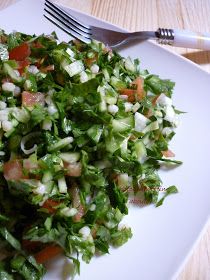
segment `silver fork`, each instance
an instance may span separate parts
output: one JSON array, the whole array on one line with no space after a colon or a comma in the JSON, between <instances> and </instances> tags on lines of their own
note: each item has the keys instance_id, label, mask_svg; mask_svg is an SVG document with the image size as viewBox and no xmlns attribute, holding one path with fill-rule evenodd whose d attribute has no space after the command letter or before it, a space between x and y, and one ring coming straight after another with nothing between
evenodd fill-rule
<instances>
[{"instance_id":1,"label":"silver fork","mask_svg":"<svg viewBox=\"0 0 210 280\"><path fill-rule=\"evenodd\" d=\"M114 48L118 47L131 41L137 40L141 40L154 39L161 44L170 45L178 47L190 48L197 49L210 50L210 34L204 33L200 33L187 30L183 30L160 28L156 31L123 32L120 32L89 25L85 24L77 19L73 16L68 13L62 8L48 0L45 0L44 16L51 22L68 34L77 39L81 41L86 43L90 43L92 39L103 42L104 44Z\"/></svg>"}]
</instances>

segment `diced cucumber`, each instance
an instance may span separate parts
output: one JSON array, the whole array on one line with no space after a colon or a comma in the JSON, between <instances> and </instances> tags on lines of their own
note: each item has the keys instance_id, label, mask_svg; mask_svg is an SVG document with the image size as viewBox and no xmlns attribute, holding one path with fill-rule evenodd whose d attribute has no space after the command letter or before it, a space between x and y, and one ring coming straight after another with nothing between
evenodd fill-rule
<instances>
[{"instance_id":1,"label":"diced cucumber","mask_svg":"<svg viewBox=\"0 0 210 280\"><path fill-rule=\"evenodd\" d=\"M64 161L68 163L73 163L77 162L80 158L80 153L78 152L68 152L64 153L60 153L60 158Z\"/></svg>"},{"instance_id":2,"label":"diced cucumber","mask_svg":"<svg viewBox=\"0 0 210 280\"><path fill-rule=\"evenodd\" d=\"M132 129L134 126L134 120L133 116L131 116L121 119L117 119L119 120L113 119L112 122L112 126L114 131L117 132L123 132L127 130Z\"/></svg>"},{"instance_id":3,"label":"diced cucumber","mask_svg":"<svg viewBox=\"0 0 210 280\"><path fill-rule=\"evenodd\" d=\"M25 82L24 85L24 89L27 91L36 92L38 91L37 87L36 76L30 73L29 73L28 77Z\"/></svg>"},{"instance_id":4,"label":"diced cucumber","mask_svg":"<svg viewBox=\"0 0 210 280\"><path fill-rule=\"evenodd\" d=\"M104 87L105 95L105 99L106 103L110 104L108 105L113 105L117 103L118 94L117 93L109 84L105 84Z\"/></svg>"},{"instance_id":5,"label":"diced cucumber","mask_svg":"<svg viewBox=\"0 0 210 280\"><path fill-rule=\"evenodd\" d=\"M102 70L103 75L104 73L104 77L106 81L110 81L110 76L108 70L105 68L103 69Z\"/></svg>"},{"instance_id":6,"label":"diced cucumber","mask_svg":"<svg viewBox=\"0 0 210 280\"><path fill-rule=\"evenodd\" d=\"M70 64L65 66L64 69L66 70L70 77L72 77L76 75L85 70L83 63L81 60L77 60Z\"/></svg>"},{"instance_id":7,"label":"diced cucumber","mask_svg":"<svg viewBox=\"0 0 210 280\"><path fill-rule=\"evenodd\" d=\"M45 183L50 182L53 178L53 174L48 170L46 171L45 171L42 178L42 182Z\"/></svg>"},{"instance_id":8,"label":"diced cucumber","mask_svg":"<svg viewBox=\"0 0 210 280\"><path fill-rule=\"evenodd\" d=\"M125 66L126 70L133 72L137 71L136 70L136 68L130 57L126 58L125 62Z\"/></svg>"},{"instance_id":9,"label":"diced cucumber","mask_svg":"<svg viewBox=\"0 0 210 280\"><path fill-rule=\"evenodd\" d=\"M99 105L99 110L102 112L107 111L107 105L105 101L103 100L102 100Z\"/></svg>"},{"instance_id":10,"label":"diced cucumber","mask_svg":"<svg viewBox=\"0 0 210 280\"><path fill-rule=\"evenodd\" d=\"M135 154L137 158L137 159L141 164L144 163L145 160L147 156L146 148L144 144L141 140L137 140L139 141L135 142L134 148L135 146Z\"/></svg>"},{"instance_id":11,"label":"diced cucumber","mask_svg":"<svg viewBox=\"0 0 210 280\"><path fill-rule=\"evenodd\" d=\"M66 182L65 177L62 177L58 179L58 184L59 192L62 193L67 193L67 186Z\"/></svg>"},{"instance_id":12,"label":"diced cucumber","mask_svg":"<svg viewBox=\"0 0 210 280\"><path fill-rule=\"evenodd\" d=\"M37 82L38 81L40 81L44 79L45 77L46 79L47 74L42 72L38 72L36 75Z\"/></svg>"},{"instance_id":13,"label":"diced cucumber","mask_svg":"<svg viewBox=\"0 0 210 280\"><path fill-rule=\"evenodd\" d=\"M110 168L112 166L111 162L107 159L103 159L105 160L97 161L95 162L95 166L100 169L102 170L106 168Z\"/></svg>"},{"instance_id":14,"label":"diced cucumber","mask_svg":"<svg viewBox=\"0 0 210 280\"><path fill-rule=\"evenodd\" d=\"M121 154L122 156L126 156L128 151L128 141L130 136L126 138L125 138L121 144L120 146L121 150Z\"/></svg>"},{"instance_id":15,"label":"diced cucumber","mask_svg":"<svg viewBox=\"0 0 210 280\"><path fill-rule=\"evenodd\" d=\"M77 214L78 210L76 208L72 208L66 207L60 210L60 214L67 217L71 217Z\"/></svg>"},{"instance_id":16,"label":"diced cucumber","mask_svg":"<svg viewBox=\"0 0 210 280\"><path fill-rule=\"evenodd\" d=\"M115 105L117 102L117 97L112 97L114 96L107 95L105 98L107 104L111 105Z\"/></svg>"},{"instance_id":17,"label":"diced cucumber","mask_svg":"<svg viewBox=\"0 0 210 280\"><path fill-rule=\"evenodd\" d=\"M16 120L23 123L27 123L29 121L30 117L30 115L28 111L24 108L20 109L18 108L14 108L13 112L12 110L12 115L14 116Z\"/></svg>"},{"instance_id":18,"label":"diced cucumber","mask_svg":"<svg viewBox=\"0 0 210 280\"><path fill-rule=\"evenodd\" d=\"M117 182L120 189L124 189L129 186L129 177L127 173L121 173L123 174L119 174L117 178Z\"/></svg>"},{"instance_id":19,"label":"diced cucumber","mask_svg":"<svg viewBox=\"0 0 210 280\"><path fill-rule=\"evenodd\" d=\"M148 121L149 123L149 119L147 118L142 114L138 112L136 112L134 116L135 122L135 128L134 130L138 132L144 132L142 131L146 128Z\"/></svg>"},{"instance_id":20,"label":"diced cucumber","mask_svg":"<svg viewBox=\"0 0 210 280\"><path fill-rule=\"evenodd\" d=\"M123 136L117 135L116 136L110 135L110 136L106 138L106 150L112 154L117 150L120 149L123 142L125 138Z\"/></svg>"},{"instance_id":21,"label":"diced cucumber","mask_svg":"<svg viewBox=\"0 0 210 280\"><path fill-rule=\"evenodd\" d=\"M87 135L96 143L98 143L101 137L103 130L100 125L94 125L87 130Z\"/></svg>"},{"instance_id":22,"label":"diced cucumber","mask_svg":"<svg viewBox=\"0 0 210 280\"><path fill-rule=\"evenodd\" d=\"M12 119L11 122L12 122L12 126L13 128L5 133L4 136L8 138L15 130L15 127L19 124L17 120L16 119Z\"/></svg>"},{"instance_id":23,"label":"diced cucumber","mask_svg":"<svg viewBox=\"0 0 210 280\"><path fill-rule=\"evenodd\" d=\"M99 92L101 99L101 101L99 105L99 110L102 112L107 111L107 105L105 99L105 90L104 86L99 86L97 90Z\"/></svg>"},{"instance_id":24,"label":"diced cucumber","mask_svg":"<svg viewBox=\"0 0 210 280\"><path fill-rule=\"evenodd\" d=\"M68 49L67 47L66 52L71 58L74 58L75 57L75 53L69 48Z\"/></svg>"},{"instance_id":25,"label":"diced cucumber","mask_svg":"<svg viewBox=\"0 0 210 280\"><path fill-rule=\"evenodd\" d=\"M145 127L143 131L143 133L145 133L159 129L159 125L158 121L153 121L155 122L152 122Z\"/></svg>"},{"instance_id":26,"label":"diced cucumber","mask_svg":"<svg viewBox=\"0 0 210 280\"><path fill-rule=\"evenodd\" d=\"M114 76L113 77L112 75L111 80L110 82L113 87L118 90L126 88L126 83L121 80L118 78Z\"/></svg>"},{"instance_id":27,"label":"diced cucumber","mask_svg":"<svg viewBox=\"0 0 210 280\"><path fill-rule=\"evenodd\" d=\"M53 144L48 147L48 151L51 152L59 150L72 143L73 141L73 137L67 137L63 139L62 139L57 142Z\"/></svg>"},{"instance_id":28,"label":"diced cucumber","mask_svg":"<svg viewBox=\"0 0 210 280\"><path fill-rule=\"evenodd\" d=\"M116 65L114 69L113 68L113 73L115 77L120 78L120 68L118 63L116 63Z\"/></svg>"},{"instance_id":29,"label":"diced cucumber","mask_svg":"<svg viewBox=\"0 0 210 280\"><path fill-rule=\"evenodd\" d=\"M13 81L17 82L21 82L22 80L22 78L18 76L14 69L9 65L9 64L5 63L3 65L3 71L10 76Z\"/></svg>"}]
</instances>

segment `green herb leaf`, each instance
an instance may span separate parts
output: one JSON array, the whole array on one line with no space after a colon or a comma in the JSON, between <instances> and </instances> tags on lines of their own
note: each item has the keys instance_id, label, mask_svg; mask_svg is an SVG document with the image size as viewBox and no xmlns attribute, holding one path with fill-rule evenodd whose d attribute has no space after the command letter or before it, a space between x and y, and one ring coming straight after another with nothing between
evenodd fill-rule
<instances>
[{"instance_id":1,"label":"green herb leaf","mask_svg":"<svg viewBox=\"0 0 210 280\"><path fill-rule=\"evenodd\" d=\"M156 203L156 207L158 207L162 205L165 199L168 195L178 193L178 188L177 190L176 186L171 186L167 188L163 197Z\"/></svg>"}]
</instances>

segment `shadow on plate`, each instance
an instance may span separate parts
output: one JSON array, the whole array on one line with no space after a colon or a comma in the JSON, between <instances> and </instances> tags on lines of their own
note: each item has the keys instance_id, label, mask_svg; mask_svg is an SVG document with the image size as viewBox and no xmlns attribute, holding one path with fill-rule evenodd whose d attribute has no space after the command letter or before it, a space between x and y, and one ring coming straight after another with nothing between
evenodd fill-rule
<instances>
[{"instance_id":1,"label":"shadow on plate","mask_svg":"<svg viewBox=\"0 0 210 280\"><path fill-rule=\"evenodd\" d=\"M133 40L129 42L127 42L117 47L112 48L117 51L121 51L127 48L129 48L138 44L140 44L146 41L147 40L142 40L137 39Z\"/></svg>"}]
</instances>

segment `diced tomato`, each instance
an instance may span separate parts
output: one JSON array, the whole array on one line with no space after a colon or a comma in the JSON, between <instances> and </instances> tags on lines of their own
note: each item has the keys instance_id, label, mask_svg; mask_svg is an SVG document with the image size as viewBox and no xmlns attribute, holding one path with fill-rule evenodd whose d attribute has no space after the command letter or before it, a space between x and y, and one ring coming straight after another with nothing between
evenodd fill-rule
<instances>
[{"instance_id":1,"label":"diced tomato","mask_svg":"<svg viewBox=\"0 0 210 280\"><path fill-rule=\"evenodd\" d=\"M90 58L86 58L84 59L85 63L88 67L92 66L97 60L98 59L98 55L96 52L94 56Z\"/></svg>"},{"instance_id":2,"label":"diced tomato","mask_svg":"<svg viewBox=\"0 0 210 280\"><path fill-rule=\"evenodd\" d=\"M23 91L22 94L22 105L23 105L27 107L32 107L37 104L44 105L45 101L45 97L43 93L38 92L36 93L32 93L25 91Z\"/></svg>"},{"instance_id":3,"label":"diced tomato","mask_svg":"<svg viewBox=\"0 0 210 280\"><path fill-rule=\"evenodd\" d=\"M42 208L43 208L47 209L50 214L53 214L57 211L55 207L57 207L60 203L60 202L52 200L53 199L49 199L47 200L46 200L42 206Z\"/></svg>"},{"instance_id":4,"label":"diced tomato","mask_svg":"<svg viewBox=\"0 0 210 280\"><path fill-rule=\"evenodd\" d=\"M28 43L22 43L22 44L16 47L11 50L10 49L9 55L9 59L12 60L23 61L28 57L30 56L31 52L30 47Z\"/></svg>"},{"instance_id":5,"label":"diced tomato","mask_svg":"<svg viewBox=\"0 0 210 280\"><path fill-rule=\"evenodd\" d=\"M79 188L75 185L70 188L70 192L72 196L72 206L78 210L77 214L73 216L73 221L75 222L79 222L84 215L85 213L85 209L81 202L80 196L79 193Z\"/></svg>"},{"instance_id":6,"label":"diced tomato","mask_svg":"<svg viewBox=\"0 0 210 280\"><path fill-rule=\"evenodd\" d=\"M112 50L109 46L105 46L107 47L104 47L103 52L105 53L109 52L107 53L111 54L114 52Z\"/></svg>"},{"instance_id":7,"label":"diced tomato","mask_svg":"<svg viewBox=\"0 0 210 280\"><path fill-rule=\"evenodd\" d=\"M30 61L27 57L26 59L22 61L18 61L18 70L20 74L22 74L26 66L27 67L29 64L30 66Z\"/></svg>"},{"instance_id":8,"label":"diced tomato","mask_svg":"<svg viewBox=\"0 0 210 280\"><path fill-rule=\"evenodd\" d=\"M49 246L48 246L39 252L34 256L37 262L41 264L42 264L48 261L49 260L50 260L57 256L63 252L63 250L60 246L56 245L51 245Z\"/></svg>"},{"instance_id":9,"label":"diced tomato","mask_svg":"<svg viewBox=\"0 0 210 280\"><path fill-rule=\"evenodd\" d=\"M139 101L143 99L145 93L144 90L143 85L144 87L144 82L143 78L139 77L137 77L132 83L132 84L136 85L137 89L136 88L137 92L137 96L138 100Z\"/></svg>"},{"instance_id":10,"label":"diced tomato","mask_svg":"<svg viewBox=\"0 0 210 280\"><path fill-rule=\"evenodd\" d=\"M54 69L54 65L48 65L48 66L40 68L40 71L44 73L46 73L50 71L53 71Z\"/></svg>"},{"instance_id":11,"label":"diced tomato","mask_svg":"<svg viewBox=\"0 0 210 280\"><path fill-rule=\"evenodd\" d=\"M8 82L13 82L13 80L9 77L5 77L7 78L4 78L1 80L2 84Z\"/></svg>"},{"instance_id":12,"label":"diced tomato","mask_svg":"<svg viewBox=\"0 0 210 280\"><path fill-rule=\"evenodd\" d=\"M127 101L128 99L128 101L133 103L134 101L135 103L136 97L135 99L136 90L132 89L121 89L120 92L121 95L127 95L128 97Z\"/></svg>"},{"instance_id":13,"label":"diced tomato","mask_svg":"<svg viewBox=\"0 0 210 280\"><path fill-rule=\"evenodd\" d=\"M128 101L134 103L136 101L141 101L143 98L145 94L143 86L143 79L141 77L137 77L131 84L136 86L136 89L121 89L120 92L121 95L127 95L128 97Z\"/></svg>"},{"instance_id":14,"label":"diced tomato","mask_svg":"<svg viewBox=\"0 0 210 280\"><path fill-rule=\"evenodd\" d=\"M167 151L162 151L160 152L164 155L162 156L169 157L173 157L176 155L170 150L165 150Z\"/></svg>"},{"instance_id":15,"label":"diced tomato","mask_svg":"<svg viewBox=\"0 0 210 280\"><path fill-rule=\"evenodd\" d=\"M146 117L149 118L153 115L153 111L150 107L145 114ZM155 107L157 100L159 96L160 95L158 95L154 97L153 96L151 100L153 107Z\"/></svg>"},{"instance_id":16,"label":"diced tomato","mask_svg":"<svg viewBox=\"0 0 210 280\"><path fill-rule=\"evenodd\" d=\"M75 162L77 163L72 163L70 164L64 163L64 167L68 170L67 171L66 175L68 176L77 177L81 176L82 166L80 162Z\"/></svg>"},{"instance_id":17,"label":"diced tomato","mask_svg":"<svg viewBox=\"0 0 210 280\"><path fill-rule=\"evenodd\" d=\"M23 248L30 252L37 251L37 250L42 244L42 243L38 241L33 241L24 239L23 238L22 243Z\"/></svg>"},{"instance_id":18,"label":"diced tomato","mask_svg":"<svg viewBox=\"0 0 210 280\"><path fill-rule=\"evenodd\" d=\"M155 96L152 100L152 105L155 106L158 98L160 96L159 95Z\"/></svg>"},{"instance_id":19,"label":"diced tomato","mask_svg":"<svg viewBox=\"0 0 210 280\"><path fill-rule=\"evenodd\" d=\"M35 48L44 48L44 46L38 41L34 42L33 42L32 46Z\"/></svg>"},{"instance_id":20,"label":"diced tomato","mask_svg":"<svg viewBox=\"0 0 210 280\"><path fill-rule=\"evenodd\" d=\"M91 234L94 240L95 238L96 240L97 235L97 231L98 229L96 225L95 227L91 229Z\"/></svg>"},{"instance_id":21,"label":"diced tomato","mask_svg":"<svg viewBox=\"0 0 210 280\"><path fill-rule=\"evenodd\" d=\"M40 67L44 62L47 57L48 56L44 56L44 57L37 59L37 62L36 60L35 64L39 69Z\"/></svg>"},{"instance_id":22,"label":"diced tomato","mask_svg":"<svg viewBox=\"0 0 210 280\"><path fill-rule=\"evenodd\" d=\"M153 115L153 111L150 109L149 108L145 114L146 117L149 118Z\"/></svg>"},{"instance_id":23,"label":"diced tomato","mask_svg":"<svg viewBox=\"0 0 210 280\"><path fill-rule=\"evenodd\" d=\"M5 163L4 163L3 167L3 171L5 179L8 180L12 180L27 179L27 176L24 175L23 172L22 162L20 160L16 159L14 160L9 161Z\"/></svg>"},{"instance_id":24,"label":"diced tomato","mask_svg":"<svg viewBox=\"0 0 210 280\"><path fill-rule=\"evenodd\" d=\"M80 222L81 218L83 217L85 213L84 208L82 204L81 203L77 209L78 211L73 217L73 221L76 222Z\"/></svg>"}]
</instances>

